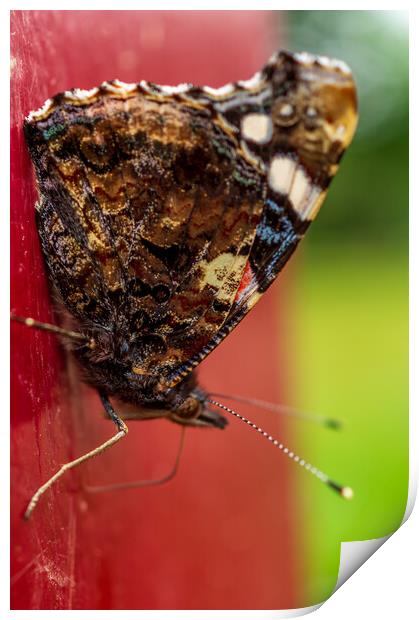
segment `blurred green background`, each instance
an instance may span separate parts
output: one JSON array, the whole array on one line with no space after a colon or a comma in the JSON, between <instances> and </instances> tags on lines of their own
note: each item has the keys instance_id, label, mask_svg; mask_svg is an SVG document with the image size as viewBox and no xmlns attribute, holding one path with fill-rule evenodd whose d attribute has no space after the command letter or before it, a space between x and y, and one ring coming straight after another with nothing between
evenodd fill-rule
<instances>
[{"instance_id":1,"label":"blurred green background","mask_svg":"<svg viewBox=\"0 0 419 620\"><path fill-rule=\"evenodd\" d=\"M406 11L292 11L282 16L280 27L283 39L292 51L306 51L343 59L352 67L358 89L360 122L353 145L349 148L327 198L298 255L300 277L292 284L297 303L294 332L297 368L291 393L299 407L338 417L345 422L344 430L335 432L308 424L298 426L298 443L304 456L340 482L354 487L355 498L345 503L306 475L302 491L301 536L309 552L305 558L305 593L307 605L326 599L334 588L338 571L340 541L362 540L384 536L398 527L405 511L408 483L408 19Z\"/></svg>"}]
</instances>

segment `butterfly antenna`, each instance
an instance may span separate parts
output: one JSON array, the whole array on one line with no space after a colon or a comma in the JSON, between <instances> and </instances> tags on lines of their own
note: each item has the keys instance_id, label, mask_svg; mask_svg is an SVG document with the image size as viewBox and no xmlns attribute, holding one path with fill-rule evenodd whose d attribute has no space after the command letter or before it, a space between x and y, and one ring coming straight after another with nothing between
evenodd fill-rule
<instances>
[{"instance_id":1,"label":"butterfly antenna","mask_svg":"<svg viewBox=\"0 0 419 620\"><path fill-rule=\"evenodd\" d=\"M340 420L310 412L300 410L290 406L279 403L273 403L259 399L244 397L236 395L231 395L219 393L212 393L209 395L218 398L224 398L233 400L240 403L247 404L266 410L296 418L304 419L304 420L315 423L333 430L341 430L343 424Z\"/></svg>"},{"instance_id":2,"label":"butterfly antenna","mask_svg":"<svg viewBox=\"0 0 419 620\"><path fill-rule=\"evenodd\" d=\"M341 485L329 478L329 476L303 459L301 458L272 436L251 421L232 409L210 398L206 400L206 402L221 409L234 416L252 428L264 437L287 456L332 489L345 499L352 499L354 494L351 487Z\"/></svg>"}]
</instances>

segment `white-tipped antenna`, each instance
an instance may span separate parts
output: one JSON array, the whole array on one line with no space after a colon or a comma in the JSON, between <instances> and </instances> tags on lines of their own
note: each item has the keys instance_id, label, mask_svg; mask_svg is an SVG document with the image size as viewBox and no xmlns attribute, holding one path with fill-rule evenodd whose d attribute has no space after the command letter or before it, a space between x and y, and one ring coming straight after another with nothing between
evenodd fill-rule
<instances>
[{"instance_id":1,"label":"white-tipped antenna","mask_svg":"<svg viewBox=\"0 0 419 620\"><path fill-rule=\"evenodd\" d=\"M353 498L354 493L351 487L341 485L329 478L329 476L303 459L297 455L276 439L251 421L232 409L210 398L207 398L206 402L221 409L234 416L252 428L264 437L287 456L305 469L336 492L343 498L348 500Z\"/></svg>"},{"instance_id":2,"label":"white-tipped antenna","mask_svg":"<svg viewBox=\"0 0 419 620\"><path fill-rule=\"evenodd\" d=\"M337 419L318 414L311 412L303 411L293 407L279 403L273 403L259 399L244 397L236 395L217 393L210 392L210 397L224 398L245 404L247 404L266 410L315 423L333 430L339 430L343 427L343 422Z\"/></svg>"}]
</instances>

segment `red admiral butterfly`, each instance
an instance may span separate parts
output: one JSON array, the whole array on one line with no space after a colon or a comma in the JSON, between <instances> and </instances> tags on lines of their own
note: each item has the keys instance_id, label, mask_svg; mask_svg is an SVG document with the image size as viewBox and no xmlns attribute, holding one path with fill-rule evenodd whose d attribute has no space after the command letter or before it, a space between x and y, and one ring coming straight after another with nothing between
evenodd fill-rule
<instances>
[{"instance_id":1,"label":"red admiral butterfly","mask_svg":"<svg viewBox=\"0 0 419 620\"><path fill-rule=\"evenodd\" d=\"M244 421L327 484L348 498L351 490L337 484L245 418L212 398L198 387L194 368L223 340L261 297L290 257L320 207L339 162L354 133L357 118L355 86L349 68L342 62L316 56L278 51L252 79L214 89L187 84L171 87L145 82L126 84L114 79L88 91L76 89L55 96L26 118L24 131L36 171L39 193L36 211L40 239L53 290L66 314L63 327L52 326L29 319L20 319L28 325L58 333L72 350L86 382L97 388L107 413L117 426L117 434L95 450L62 467L33 497L25 513L28 518L42 493L68 469L97 454L124 437L128 430L108 399L113 396L136 406L135 419L165 417L181 425L223 428L228 421L214 410L216 406Z\"/></svg>"}]
</instances>

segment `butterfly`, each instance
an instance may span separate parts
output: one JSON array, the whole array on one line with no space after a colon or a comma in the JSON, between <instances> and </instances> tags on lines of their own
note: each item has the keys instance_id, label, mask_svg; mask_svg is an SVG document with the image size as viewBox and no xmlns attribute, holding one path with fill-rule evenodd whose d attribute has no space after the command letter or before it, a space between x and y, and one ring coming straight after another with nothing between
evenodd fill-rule
<instances>
[{"instance_id":1,"label":"butterfly","mask_svg":"<svg viewBox=\"0 0 419 620\"><path fill-rule=\"evenodd\" d=\"M285 447L250 421L216 401L198 386L195 368L235 328L265 292L291 256L321 206L341 158L353 136L357 120L356 90L350 69L342 61L280 50L250 79L215 88L183 84L173 87L142 81L131 85L114 79L88 91L76 89L56 95L25 119L24 132L36 173L39 196L36 211L38 231L53 293L63 311L63 326L53 326L30 319L21 319L28 325L60 334L76 359L84 380L99 391L105 410L116 425L117 433L101 446L66 465L35 493L25 513L30 515L43 492L67 470L118 442L129 430L112 405L110 396L136 407L130 418L145 419L164 417L184 426L225 428L227 421L214 407L241 418L286 453ZM344 495L344 488L308 464L311 472Z\"/></svg>"}]
</instances>

